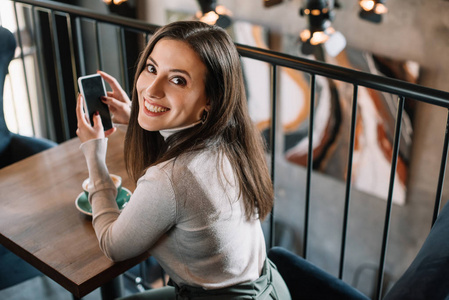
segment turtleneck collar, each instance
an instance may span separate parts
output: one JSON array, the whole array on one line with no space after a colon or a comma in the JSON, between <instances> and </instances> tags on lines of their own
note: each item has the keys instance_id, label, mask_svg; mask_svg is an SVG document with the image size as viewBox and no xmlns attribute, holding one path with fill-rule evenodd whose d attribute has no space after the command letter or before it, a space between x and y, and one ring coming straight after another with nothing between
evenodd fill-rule
<instances>
[{"instance_id":1,"label":"turtleneck collar","mask_svg":"<svg viewBox=\"0 0 449 300\"><path fill-rule=\"evenodd\" d=\"M200 120L192 124L186 126L173 128L169 129L160 130L159 132L163 137L165 141L171 135L186 129L191 128L201 123L202 121Z\"/></svg>"}]
</instances>

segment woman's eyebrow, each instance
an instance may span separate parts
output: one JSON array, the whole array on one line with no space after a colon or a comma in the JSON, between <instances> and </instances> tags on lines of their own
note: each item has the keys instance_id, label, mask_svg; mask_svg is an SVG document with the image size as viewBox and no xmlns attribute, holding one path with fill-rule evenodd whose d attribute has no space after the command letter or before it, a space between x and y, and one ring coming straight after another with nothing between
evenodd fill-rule
<instances>
[{"instance_id":1,"label":"woman's eyebrow","mask_svg":"<svg viewBox=\"0 0 449 300\"><path fill-rule=\"evenodd\" d=\"M181 69L170 69L170 72L182 73L183 74L190 78L191 78L190 74L186 71Z\"/></svg>"},{"instance_id":2,"label":"woman's eyebrow","mask_svg":"<svg viewBox=\"0 0 449 300\"><path fill-rule=\"evenodd\" d=\"M158 66L158 65L156 61L150 56L149 55L148 60L150 60L157 68Z\"/></svg>"}]
</instances>

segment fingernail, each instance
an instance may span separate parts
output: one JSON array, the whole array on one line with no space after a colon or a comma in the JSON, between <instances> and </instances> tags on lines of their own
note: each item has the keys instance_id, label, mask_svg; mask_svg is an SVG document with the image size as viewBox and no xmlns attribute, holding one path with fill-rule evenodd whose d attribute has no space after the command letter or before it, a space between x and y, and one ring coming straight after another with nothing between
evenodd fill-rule
<instances>
[{"instance_id":1,"label":"fingernail","mask_svg":"<svg viewBox=\"0 0 449 300\"><path fill-rule=\"evenodd\" d=\"M96 111L95 114L97 117L99 115L99 111Z\"/></svg>"}]
</instances>

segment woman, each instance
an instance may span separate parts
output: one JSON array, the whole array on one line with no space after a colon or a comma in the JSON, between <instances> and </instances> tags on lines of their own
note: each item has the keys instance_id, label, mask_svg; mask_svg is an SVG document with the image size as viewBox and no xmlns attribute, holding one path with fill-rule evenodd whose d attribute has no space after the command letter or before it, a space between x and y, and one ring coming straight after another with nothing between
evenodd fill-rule
<instances>
[{"instance_id":1,"label":"woman","mask_svg":"<svg viewBox=\"0 0 449 300\"><path fill-rule=\"evenodd\" d=\"M125 159L128 173L138 184L125 209L120 213L115 202L116 190L110 179L105 161L107 137L114 130L104 133L99 116L95 116L93 127L83 115L82 98L78 99L77 111L78 123L77 133L82 143L81 148L87 160L90 180L89 197L93 212L93 225L103 252L114 261L124 260L148 251L155 257L173 281L174 285L135 296L139 298L164 299L241 299L265 299L269 294L274 299L290 299L285 283L266 256L265 243L260 221L270 213L273 203L273 190L264 156L262 139L249 118L239 57L232 40L222 29L199 22L177 22L165 26L155 33L141 56L136 73L128 128L125 141ZM113 78L100 72L114 89L105 100L117 119L127 119L129 100Z\"/></svg>"}]
</instances>

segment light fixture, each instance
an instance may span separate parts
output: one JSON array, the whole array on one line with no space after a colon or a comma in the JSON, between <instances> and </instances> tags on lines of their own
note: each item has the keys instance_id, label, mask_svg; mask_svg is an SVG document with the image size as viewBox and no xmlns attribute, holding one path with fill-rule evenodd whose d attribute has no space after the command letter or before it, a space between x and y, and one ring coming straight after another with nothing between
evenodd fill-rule
<instances>
[{"instance_id":1,"label":"light fixture","mask_svg":"<svg viewBox=\"0 0 449 300\"><path fill-rule=\"evenodd\" d=\"M201 21L210 25L216 25L221 27L226 28L231 25L232 22L230 16L231 12L223 6L216 6L216 0L197 0L201 8L201 11L197 12L196 17Z\"/></svg>"},{"instance_id":2,"label":"light fixture","mask_svg":"<svg viewBox=\"0 0 449 300\"><path fill-rule=\"evenodd\" d=\"M376 23L380 23L382 19L382 15L388 12L388 10L384 3L386 2L383 0L360 0L359 3L361 9L359 14L360 18Z\"/></svg>"},{"instance_id":3,"label":"light fixture","mask_svg":"<svg viewBox=\"0 0 449 300\"><path fill-rule=\"evenodd\" d=\"M128 0L104 0L102 1L108 5L110 5L112 3L115 5L119 5L127 1Z\"/></svg>"},{"instance_id":4,"label":"light fixture","mask_svg":"<svg viewBox=\"0 0 449 300\"><path fill-rule=\"evenodd\" d=\"M282 3L284 1L282 0L262 0L264 3L264 7L269 7L277 5Z\"/></svg>"},{"instance_id":5,"label":"light fixture","mask_svg":"<svg viewBox=\"0 0 449 300\"><path fill-rule=\"evenodd\" d=\"M334 56L338 55L343 50L346 45L346 41L343 35L331 26L331 22L334 18L333 6L332 8L327 0L309 0L305 8L300 9L300 15L308 17L309 24L309 28L304 30L300 34L300 39L302 43L301 50L303 54L313 54L316 46L323 45L329 55Z\"/></svg>"}]
</instances>

